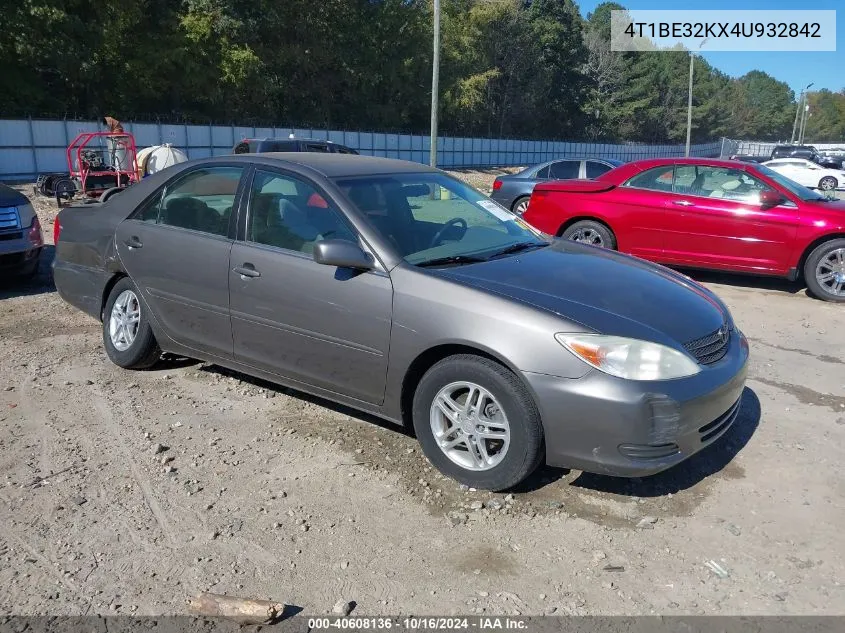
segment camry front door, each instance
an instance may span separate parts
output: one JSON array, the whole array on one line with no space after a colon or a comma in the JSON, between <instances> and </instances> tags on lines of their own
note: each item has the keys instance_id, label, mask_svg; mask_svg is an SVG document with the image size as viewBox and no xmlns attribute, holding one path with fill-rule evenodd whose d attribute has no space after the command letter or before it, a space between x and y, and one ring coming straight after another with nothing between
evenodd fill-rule
<instances>
[{"instance_id":1,"label":"camry front door","mask_svg":"<svg viewBox=\"0 0 845 633\"><path fill-rule=\"evenodd\" d=\"M244 363L298 382L334 392L369 403L381 403L384 397L391 326L393 290L389 275L380 269L364 272L318 264L312 258L314 244L321 239L346 239L357 243L359 238L342 213L315 184L299 176L283 172L258 170L255 174L250 190L244 238L233 245L230 258L229 282L235 358Z\"/></svg>"}]
</instances>

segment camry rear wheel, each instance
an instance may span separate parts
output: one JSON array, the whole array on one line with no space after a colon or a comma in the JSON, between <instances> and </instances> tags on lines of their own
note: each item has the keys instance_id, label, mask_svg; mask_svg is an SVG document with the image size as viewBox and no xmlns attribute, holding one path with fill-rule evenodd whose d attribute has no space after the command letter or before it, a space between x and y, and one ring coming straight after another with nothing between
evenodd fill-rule
<instances>
[{"instance_id":1,"label":"camry rear wheel","mask_svg":"<svg viewBox=\"0 0 845 633\"><path fill-rule=\"evenodd\" d=\"M826 191L831 191L836 189L838 185L836 178L830 176L826 176L820 180L819 185L819 189Z\"/></svg>"},{"instance_id":2,"label":"camry rear wheel","mask_svg":"<svg viewBox=\"0 0 845 633\"><path fill-rule=\"evenodd\" d=\"M574 223L563 231L561 236L565 239L611 249L616 249L616 241L615 237L608 227L598 222L590 220L583 220Z\"/></svg>"},{"instance_id":3,"label":"camry rear wheel","mask_svg":"<svg viewBox=\"0 0 845 633\"><path fill-rule=\"evenodd\" d=\"M519 379L506 368L489 359L471 355L456 355L435 364L423 377L416 390L413 406L413 421L416 434L427 457L441 472L468 486L495 491L508 489L518 484L536 470L543 457L543 434L539 413L533 399Z\"/></svg>"},{"instance_id":4,"label":"camry rear wheel","mask_svg":"<svg viewBox=\"0 0 845 633\"><path fill-rule=\"evenodd\" d=\"M812 294L821 299L833 302L845 302L845 239L834 239L820 245L809 254L804 266L804 277L807 285Z\"/></svg>"},{"instance_id":5,"label":"camry rear wheel","mask_svg":"<svg viewBox=\"0 0 845 633\"><path fill-rule=\"evenodd\" d=\"M146 314L146 308L140 298L140 292L132 281L127 277L117 282L112 289L104 309L103 318L103 340L108 357L118 366L129 369L143 369L151 367L159 358L161 351L155 339Z\"/></svg>"}]
</instances>

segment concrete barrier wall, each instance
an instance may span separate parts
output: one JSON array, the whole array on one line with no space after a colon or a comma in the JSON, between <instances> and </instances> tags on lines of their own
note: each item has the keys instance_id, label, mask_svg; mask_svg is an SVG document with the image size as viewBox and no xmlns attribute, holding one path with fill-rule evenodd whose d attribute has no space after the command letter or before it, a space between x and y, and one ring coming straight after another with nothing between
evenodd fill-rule
<instances>
[{"instance_id":1,"label":"concrete barrier wall","mask_svg":"<svg viewBox=\"0 0 845 633\"><path fill-rule=\"evenodd\" d=\"M165 143L169 143L186 152L190 159L230 154L236 142L248 137L288 137L291 133L300 138L324 139L344 144L363 154L408 160L427 164L429 160L430 140L428 136L310 129L124 122L125 130L134 134L138 148ZM557 158L586 156L612 158L626 161L655 157L684 156L684 145L654 145L614 144L451 137L438 138L438 166L444 168L461 168L529 165ZM0 120L0 180L15 181L33 181L39 173L67 172L66 147L78 133L104 130L103 126L94 121L60 120ZM713 157L720 155L721 141L691 147L691 155Z\"/></svg>"}]
</instances>

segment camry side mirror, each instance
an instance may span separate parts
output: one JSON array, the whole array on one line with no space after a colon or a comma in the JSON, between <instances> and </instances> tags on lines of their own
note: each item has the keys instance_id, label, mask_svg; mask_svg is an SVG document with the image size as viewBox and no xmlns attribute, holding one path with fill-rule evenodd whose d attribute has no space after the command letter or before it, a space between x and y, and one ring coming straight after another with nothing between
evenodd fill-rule
<instances>
[{"instance_id":1,"label":"camry side mirror","mask_svg":"<svg viewBox=\"0 0 845 633\"><path fill-rule=\"evenodd\" d=\"M314 245L313 256L314 261L320 264L342 268L348 268L358 270L371 270L374 266L373 258L368 254L356 243L348 240L333 239L319 241Z\"/></svg>"},{"instance_id":2,"label":"camry side mirror","mask_svg":"<svg viewBox=\"0 0 845 633\"><path fill-rule=\"evenodd\" d=\"M773 190L765 190L760 193L760 206L763 208L770 208L775 207L785 202L785 198L778 192Z\"/></svg>"}]
</instances>

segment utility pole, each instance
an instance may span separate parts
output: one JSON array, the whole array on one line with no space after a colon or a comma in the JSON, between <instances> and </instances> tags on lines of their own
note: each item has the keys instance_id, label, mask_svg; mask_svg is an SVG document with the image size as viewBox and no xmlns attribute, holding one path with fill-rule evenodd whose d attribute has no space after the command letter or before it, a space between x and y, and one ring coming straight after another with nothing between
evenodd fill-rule
<instances>
[{"instance_id":1,"label":"utility pole","mask_svg":"<svg viewBox=\"0 0 845 633\"><path fill-rule=\"evenodd\" d=\"M790 144L795 143L796 137L796 132L799 131L799 119L801 116L804 100L805 93L814 85L814 83L810 83L801 91L799 99L796 110L796 112Z\"/></svg>"},{"instance_id":2,"label":"utility pole","mask_svg":"<svg viewBox=\"0 0 845 633\"><path fill-rule=\"evenodd\" d=\"M438 115L439 89L440 42L440 0L433 0L433 58L432 81L431 113L430 134L430 165L435 168L437 164Z\"/></svg>"},{"instance_id":3,"label":"utility pole","mask_svg":"<svg viewBox=\"0 0 845 633\"><path fill-rule=\"evenodd\" d=\"M809 103L806 103L802 117L799 139L799 145L803 145L805 136L806 126L809 116L809 112L810 108Z\"/></svg>"},{"instance_id":4,"label":"utility pole","mask_svg":"<svg viewBox=\"0 0 845 633\"><path fill-rule=\"evenodd\" d=\"M796 113L791 137L790 144L794 144L800 115L803 103L804 94L804 90L801 91L796 109Z\"/></svg>"},{"instance_id":5,"label":"utility pole","mask_svg":"<svg viewBox=\"0 0 845 633\"><path fill-rule=\"evenodd\" d=\"M690 156L691 140L692 110L693 79L694 71L694 63L695 53L690 50L690 67L689 76L688 99L687 126L686 139L685 154L686 158ZM708 38L706 38L699 44L699 49L704 45Z\"/></svg>"}]
</instances>

